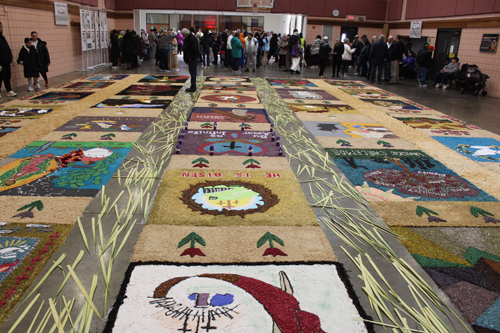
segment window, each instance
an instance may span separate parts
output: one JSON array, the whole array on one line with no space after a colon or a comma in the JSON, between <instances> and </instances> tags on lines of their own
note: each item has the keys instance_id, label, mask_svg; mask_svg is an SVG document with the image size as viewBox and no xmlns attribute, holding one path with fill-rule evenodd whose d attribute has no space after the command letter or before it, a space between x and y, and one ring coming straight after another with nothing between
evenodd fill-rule
<instances>
[{"instance_id":1,"label":"window","mask_svg":"<svg viewBox=\"0 0 500 333\"><path fill-rule=\"evenodd\" d=\"M219 31L224 31L222 30L227 29L231 31L233 30L242 29L242 17L240 16L225 16L221 15L219 18Z\"/></svg>"},{"instance_id":2,"label":"window","mask_svg":"<svg viewBox=\"0 0 500 333\"><path fill-rule=\"evenodd\" d=\"M206 30L210 30L214 31L216 29L217 23L217 16L215 15L194 15L194 27L197 32L200 28L204 33Z\"/></svg>"},{"instance_id":3,"label":"window","mask_svg":"<svg viewBox=\"0 0 500 333\"><path fill-rule=\"evenodd\" d=\"M167 14L146 14L146 20L147 24L169 24L169 15Z\"/></svg>"},{"instance_id":4,"label":"window","mask_svg":"<svg viewBox=\"0 0 500 333\"><path fill-rule=\"evenodd\" d=\"M247 30L248 31L252 31L252 27L258 27L263 28L264 24L264 17L244 16L242 18L242 28Z\"/></svg>"}]
</instances>

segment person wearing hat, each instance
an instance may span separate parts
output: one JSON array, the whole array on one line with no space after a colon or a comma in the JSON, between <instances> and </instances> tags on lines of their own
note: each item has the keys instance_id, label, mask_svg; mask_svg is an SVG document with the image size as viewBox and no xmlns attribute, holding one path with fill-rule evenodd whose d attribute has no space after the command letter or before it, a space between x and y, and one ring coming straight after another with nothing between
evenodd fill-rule
<instances>
[{"instance_id":1,"label":"person wearing hat","mask_svg":"<svg viewBox=\"0 0 500 333\"><path fill-rule=\"evenodd\" d=\"M420 66L420 70L419 83L421 88L426 88L427 86L425 82L431 66L432 62L432 53L435 49L435 47L431 45L427 47L427 51L422 52L421 51L417 57L416 61L419 66Z\"/></svg>"},{"instance_id":2,"label":"person wearing hat","mask_svg":"<svg viewBox=\"0 0 500 333\"><path fill-rule=\"evenodd\" d=\"M12 52L8 43L6 39L3 34L3 26L0 21L0 65L1 69L0 70L0 89L3 82L7 91L7 97L14 97L18 95L12 91L11 82L11 70L10 66L12 62L13 58L12 56Z\"/></svg>"},{"instance_id":3,"label":"person wearing hat","mask_svg":"<svg viewBox=\"0 0 500 333\"><path fill-rule=\"evenodd\" d=\"M324 36L320 43L318 56L319 60L320 71L319 74L320 77L325 78L324 73L329 56L332 50L332 49L328 42L329 38L326 36Z\"/></svg>"}]
</instances>

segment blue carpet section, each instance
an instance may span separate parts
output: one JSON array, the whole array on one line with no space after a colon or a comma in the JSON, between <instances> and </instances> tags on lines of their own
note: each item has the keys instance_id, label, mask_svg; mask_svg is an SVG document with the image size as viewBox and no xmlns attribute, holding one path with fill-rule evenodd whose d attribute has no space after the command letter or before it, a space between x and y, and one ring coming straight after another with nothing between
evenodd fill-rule
<instances>
[{"instance_id":1,"label":"blue carpet section","mask_svg":"<svg viewBox=\"0 0 500 333\"><path fill-rule=\"evenodd\" d=\"M461 137L445 137L436 136L431 137L448 147L473 160L479 162L500 162L500 141L489 138Z\"/></svg>"},{"instance_id":2,"label":"blue carpet section","mask_svg":"<svg viewBox=\"0 0 500 333\"><path fill-rule=\"evenodd\" d=\"M476 320L475 324L479 326L500 331L500 298L498 298L493 305L487 310Z\"/></svg>"}]
</instances>

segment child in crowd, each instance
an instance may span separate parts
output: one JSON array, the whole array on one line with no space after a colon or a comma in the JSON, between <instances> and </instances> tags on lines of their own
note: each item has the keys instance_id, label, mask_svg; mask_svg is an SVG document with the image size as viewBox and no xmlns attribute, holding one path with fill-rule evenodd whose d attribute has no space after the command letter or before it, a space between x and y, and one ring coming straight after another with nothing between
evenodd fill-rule
<instances>
[{"instance_id":1,"label":"child in crowd","mask_svg":"<svg viewBox=\"0 0 500 333\"><path fill-rule=\"evenodd\" d=\"M40 63L38 55L36 50L32 43L31 38L25 38L24 43L19 53L19 56L16 63L23 65L24 69L24 75L28 80L29 87L28 88L28 92L34 91L34 89L40 89L39 78L39 73Z\"/></svg>"}]
</instances>

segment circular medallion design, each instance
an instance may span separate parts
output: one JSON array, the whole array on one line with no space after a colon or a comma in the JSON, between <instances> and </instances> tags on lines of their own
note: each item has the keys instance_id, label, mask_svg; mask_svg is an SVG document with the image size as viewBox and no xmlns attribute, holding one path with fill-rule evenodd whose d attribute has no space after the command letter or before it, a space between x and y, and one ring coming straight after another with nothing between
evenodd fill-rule
<instances>
[{"instance_id":1,"label":"circular medallion design","mask_svg":"<svg viewBox=\"0 0 500 333\"><path fill-rule=\"evenodd\" d=\"M229 94L222 94L218 95L211 95L201 96L202 99L207 101L214 102L236 103L245 103L252 102L258 100L254 97Z\"/></svg>"},{"instance_id":2,"label":"circular medallion design","mask_svg":"<svg viewBox=\"0 0 500 333\"><path fill-rule=\"evenodd\" d=\"M186 204L194 211L198 211L202 214L233 216L239 215L243 217L247 214L251 214L259 212L265 212L279 202L279 198L268 189L261 185L236 181L208 181L194 185L184 191L181 200Z\"/></svg>"}]
</instances>

